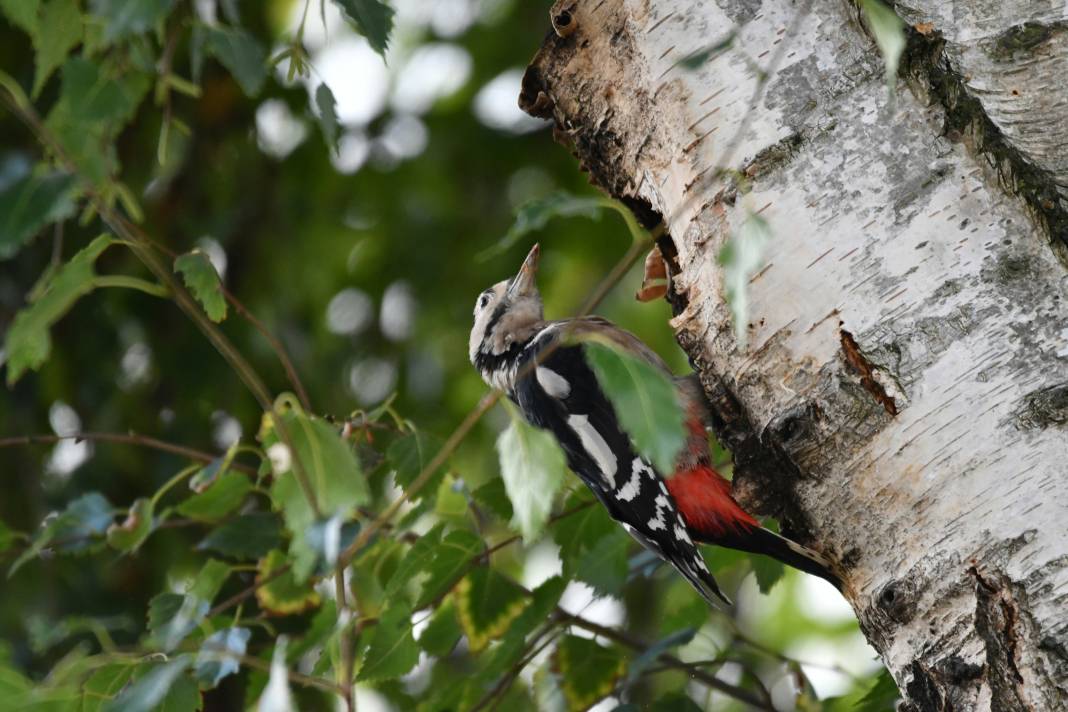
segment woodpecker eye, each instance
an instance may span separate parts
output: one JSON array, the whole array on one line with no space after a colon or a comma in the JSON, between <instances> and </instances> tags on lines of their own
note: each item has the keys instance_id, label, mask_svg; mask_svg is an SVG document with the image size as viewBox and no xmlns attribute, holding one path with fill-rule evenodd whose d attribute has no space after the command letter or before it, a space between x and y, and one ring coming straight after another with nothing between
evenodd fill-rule
<instances>
[{"instance_id":1,"label":"woodpecker eye","mask_svg":"<svg viewBox=\"0 0 1068 712\"><path fill-rule=\"evenodd\" d=\"M478 302L478 308L483 309L487 306L490 300L490 294L483 294L480 298Z\"/></svg>"}]
</instances>

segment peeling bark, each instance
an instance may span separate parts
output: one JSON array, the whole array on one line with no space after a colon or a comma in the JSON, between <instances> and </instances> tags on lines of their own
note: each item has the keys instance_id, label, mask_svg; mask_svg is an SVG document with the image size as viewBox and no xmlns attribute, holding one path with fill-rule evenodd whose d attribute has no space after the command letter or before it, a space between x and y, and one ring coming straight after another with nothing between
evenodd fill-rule
<instances>
[{"instance_id":1,"label":"peeling bark","mask_svg":"<svg viewBox=\"0 0 1068 712\"><path fill-rule=\"evenodd\" d=\"M658 243L671 272L672 322L712 404L717 433L735 456L735 493L750 509L780 517L786 531L836 562L863 630L898 681L910 710L1068 710L1068 282L1067 255L1068 82L1041 76L1067 60L1068 37L1052 4L1024 12L1015 2L899 3L895 8L914 26L895 107L890 111L880 58L850 2L782 0L558 0L551 14L553 29L526 73L520 104L530 113L554 119L556 138L569 146L598 186L629 204L648 225L663 218L668 234ZM769 221L775 236L764 267L750 280L749 350L735 343L717 255L731 234L754 212ZM736 39L695 70L682 60L732 34ZM759 78L773 61L779 67L765 87Z\"/></svg>"}]
</instances>

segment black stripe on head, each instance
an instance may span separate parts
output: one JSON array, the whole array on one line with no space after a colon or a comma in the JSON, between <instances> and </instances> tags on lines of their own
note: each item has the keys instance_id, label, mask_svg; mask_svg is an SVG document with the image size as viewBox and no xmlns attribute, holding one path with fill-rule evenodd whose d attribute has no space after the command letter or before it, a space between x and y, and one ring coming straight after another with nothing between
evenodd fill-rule
<instances>
[{"instance_id":1,"label":"black stripe on head","mask_svg":"<svg viewBox=\"0 0 1068 712\"><path fill-rule=\"evenodd\" d=\"M495 308L487 324L483 333L483 345L490 338L497 324L506 312L509 305L506 296Z\"/></svg>"}]
</instances>

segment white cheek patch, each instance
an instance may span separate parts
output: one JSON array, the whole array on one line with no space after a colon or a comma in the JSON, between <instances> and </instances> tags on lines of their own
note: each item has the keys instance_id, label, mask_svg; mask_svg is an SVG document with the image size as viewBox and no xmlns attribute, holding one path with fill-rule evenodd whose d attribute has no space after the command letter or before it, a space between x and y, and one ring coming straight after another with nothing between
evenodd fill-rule
<instances>
[{"instance_id":1,"label":"white cheek patch","mask_svg":"<svg viewBox=\"0 0 1068 712\"><path fill-rule=\"evenodd\" d=\"M615 475L617 468L617 460L607 443L597 430L590 423L587 415L569 415L568 424L578 436L583 447L597 464L607 488L611 490L615 490Z\"/></svg>"},{"instance_id":2,"label":"white cheek patch","mask_svg":"<svg viewBox=\"0 0 1068 712\"><path fill-rule=\"evenodd\" d=\"M566 379L556 372L544 366L540 366L536 368L536 380L543 390L551 397L560 400L567 398L569 396L571 389L570 385Z\"/></svg>"}]
</instances>

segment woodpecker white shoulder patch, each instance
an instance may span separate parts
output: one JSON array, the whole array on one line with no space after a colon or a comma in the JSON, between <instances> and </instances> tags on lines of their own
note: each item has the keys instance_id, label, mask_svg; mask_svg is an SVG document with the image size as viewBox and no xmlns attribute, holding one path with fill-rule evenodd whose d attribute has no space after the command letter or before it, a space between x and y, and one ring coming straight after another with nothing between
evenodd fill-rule
<instances>
[{"instance_id":1,"label":"woodpecker white shoulder patch","mask_svg":"<svg viewBox=\"0 0 1068 712\"><path fill-rule=\"evenodd\" d=\"M663 530L667 529L665 518L665 511L670 511L670 502L666 496L662 494L657 496L655 500L656 512L655 516L648 521L647 525L651 531Z\"/></svg>"},{"instance_id":2,"label":"woodpecker white shoulder patch","mask_svg":"<svg viewBox=\"0 0 1068 712\"><path fill-rule=\"evenodd\" d=\"M617 458L602 436L590 422L587 415L569 415L567 423L578 436L583 447L592 458L596 462L606 486L610 491L615 489L615 476L617 469Z\"/></svg>"},{"instance_id":3,"label":"woodpecker white shoulder patch","mask_svg":"<svg viewBox=\"0 0 1068 712\"><path fill-rule=\"evenodd\" d=\"M677 539L691 546L693 543L680 519L674 527L674 534Z\"/></svg>"},{"instance_id":4,"label":"woodpecker white shoulder patch","mask_svg":"<svg viewBox=\"0 0 1068 712\"><path fill-rule=\"evenodd\" d=\"M568 381L562 376L551 369L544 366L538 366L535 372L537 382L546 393L553 398L560 400L567 398L571 391L571 387Z\"/></svg>"}]
</instances>

